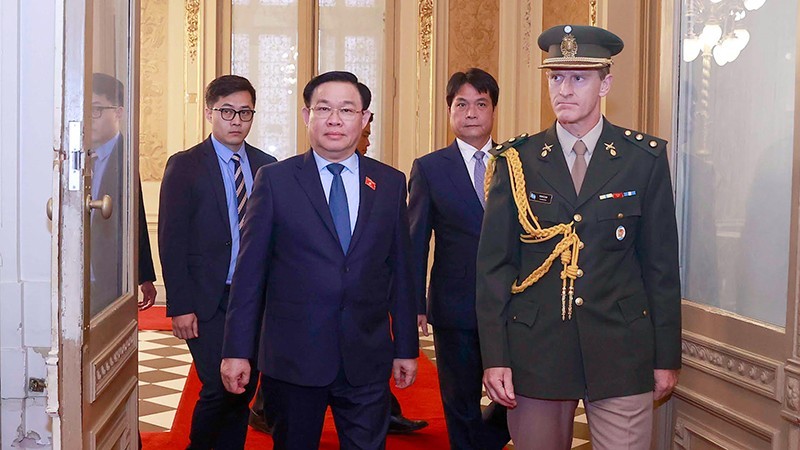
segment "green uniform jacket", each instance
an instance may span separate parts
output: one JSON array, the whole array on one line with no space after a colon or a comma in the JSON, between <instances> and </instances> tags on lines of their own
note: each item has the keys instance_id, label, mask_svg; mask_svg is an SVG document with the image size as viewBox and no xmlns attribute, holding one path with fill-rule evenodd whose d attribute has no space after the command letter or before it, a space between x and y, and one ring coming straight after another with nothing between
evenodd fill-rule
<instances>
[{"instance_id":1,"label":"green uniform jacket","mask_svg":"<svg viewBox=\"0 0 800 450\"><path fill-rule=\"evenodd\" d=\"M571 320L561 321L562 264L558 258L546 275L522 293L511 295L513 281L524 279L548 257L561 237L532 245L520 242L522 232L510 186L506 159L498 155L486 205L477 261L477 316L484 367L511 367L515 392L524 396L545 399L599 399L632 395L654 390L653 368L678 369L681 362L681 324L677 226L665 141L616 127L604 119L603 130L589 164L580 195L576 197L570 173L553 125L549 130L505 145L517 148L524 170L528 201L542 228L575 221L576 231L584 245L577 262L584 275L575 280L575 301Z\"/></svg>"}]
</instances>

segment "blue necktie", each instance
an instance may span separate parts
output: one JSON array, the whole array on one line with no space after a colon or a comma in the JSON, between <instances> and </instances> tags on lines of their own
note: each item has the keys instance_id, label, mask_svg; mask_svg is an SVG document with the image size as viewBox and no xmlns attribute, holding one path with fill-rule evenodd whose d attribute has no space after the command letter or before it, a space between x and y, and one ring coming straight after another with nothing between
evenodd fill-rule
<instances>
[{"instance_id":1,"label":"blue necktie","mask_svg":"<svg viewBox=\"0 0 800 450\"><path fill-rule=\"evenodd\" d=\"M329 198L329 206L340 243L344 253L346 254L350 243L351 237L350 218L347 197L342 178L341 173L344 168L343 164L333 163L325 167L333 174L333 180L331 186Z\"/></svg>"},{"instance_id":2,"label":"blue necktie","mask_svg":"<svg viewBox=\"0 0 800 450\"><path fill-rule=\"evenodd\" d=\"M485 153L482 151L475 151L473 158L475 159L474 178L474 188L481 204L485 209L485 192L484 185L486 169L483 159Z\"/></svg>"}]
</instances>

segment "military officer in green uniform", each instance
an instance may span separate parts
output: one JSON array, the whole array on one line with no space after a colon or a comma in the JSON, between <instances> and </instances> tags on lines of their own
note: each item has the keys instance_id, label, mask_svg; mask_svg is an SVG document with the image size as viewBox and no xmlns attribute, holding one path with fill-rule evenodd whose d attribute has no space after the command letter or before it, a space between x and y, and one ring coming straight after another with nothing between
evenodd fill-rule
<instances>
[{"instance_id":1,"label":"military officer in green uniform","mask_svg":"<svg viewBox=\"0 0 800 450\"><path fill-rule=\"evenodd\" d=\"M541 67L546 70L551 103L558 121L535 136L522 135L496 147L487 174L492 172L477 260L477 311L485 384L490 399L510 407L508 414L509 429L516 449L568 449L571 445L573 415L579 399L584 399L594 449L650 449L653 401L669 395L676 383L681 362L681 324L677 226L665 141L633 130L615 126L602 116L599 104L612 88L611 57L622 51L623 41L611 32L597 27L561 25L543 32L537 43L548 54Z\"/></svg>"}]
</instances>

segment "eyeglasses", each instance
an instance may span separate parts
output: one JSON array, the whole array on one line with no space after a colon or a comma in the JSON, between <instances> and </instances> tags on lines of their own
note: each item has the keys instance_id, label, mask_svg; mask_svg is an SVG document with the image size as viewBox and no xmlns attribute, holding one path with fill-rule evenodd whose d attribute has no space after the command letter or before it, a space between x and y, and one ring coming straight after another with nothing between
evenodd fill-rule
<instances>
[{"instance_id":1,"label":"eyeglasses","mask_svg":"<svg viewBox=\"0 0 800 450\"><path fill-rule=\"evenodd\" d=\"M117 106L92 106L91 109L92 113L92 117L93 119L97 119L101 118L105 110L114 109L120 108Z\"/></svg>"},{"instance_id":2,"label":"eyeglasses","mask_svg":"<svg viewBox=\"0 0 800 450\"><path fill-rule=\"evenodd\" d=\"M316 106L308 108L314 112L316 116L321 119L328 119L332 115L334 111L338 111L340 118L345 121L349 121L354 120L359 113L363 114L364 110L358 110L351 108L334 108L327 106Z\"/></svg>"},{"instance_id":3,"label":"eyeglasses","mask_svg":"<svg viewBox=\"0 0 800 450\"><path fill-rule=\"evenodd\" d=\"M215 111L219 111L222 119L226 121L232 121L237 114L242 122L250 122L253 118L253 116L257 111L249 109L238 110L238 111L231 108L211 108Z\"/></svg>"}]
</instances>

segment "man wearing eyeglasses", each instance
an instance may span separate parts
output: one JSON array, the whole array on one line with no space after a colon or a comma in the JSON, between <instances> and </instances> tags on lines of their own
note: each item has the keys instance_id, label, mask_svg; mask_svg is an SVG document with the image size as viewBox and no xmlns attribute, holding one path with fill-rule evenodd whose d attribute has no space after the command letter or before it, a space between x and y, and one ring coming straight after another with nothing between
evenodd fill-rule
<instances>
[{"instance_id":1,"label":"man wearing eyeglasses","mask_svg":"<svg viewBox=\"0 0 800 450\"><path fill-rule=\"evenodd\" d=\"M161 187L159 217L159 246L167 298L167 315L171 317L174 336L187 341L202 387L192 420L189 449L240 449L244 447L249 412L248 405L254 391L257 372L251 373L249 387L240 394L231 394L225 390L220 377L220 367L223 331L232 277L237 263L241 227L254 177L258 169L277 160L245 142L255 114L255 90L246 78L227 74L216 79L207 86L205 96L205 116L212 126L212 134L198 145L172 156L168 161Z\"/></svg>"},{"instance_id":2,"label":"man wearing eyeglasses","mask_svg":"<svg viewBox=\"0 0 800 450\"><path fill-rule=\"evenodd\" d=\"M125 93L123 84L113 76L102 73L94 73L92 77L92 118L91 139L92 181L91 194L93 198L98 199L105 195L111 196L114 206L110 219L104 219L93 211L91 221L91 277L90 288L92 311L105 305L122 294L122 275L120 235L120 225L123 209L123 181L124 141L120 133L121 123L124 116L124 101ZM139 195L138 213L139 217L138 240L138 281L142 295L138 303L140 311L149 308L154 304L157 293L153 283L156 279L141 192L141 184L138 183Z\"/></svg>"},{"instance_id":3,"label":"man wearing eyeglasses","mask_svg":"<svg viewBox=\"0 0 800 450\"><path fill-rule=\"evenodd\" d=\"M384 449L389 420L390 398L386 380L393 374L396 387L405 388L413 384L417 369L418 341L409 256L409 238L405 176L394 168L356 153L357 143L371 113L365 108L371 97L368 89L360 89L357 77L348 72L327 72L309 81L303 92L303 117L311 146L308 152L263 168L256 177L243 232L239 264L234 275L223 346L222 377L228 391L240 393L250 389L256 356L265 386L265 395L275 414L273 437L276 449L318 449L327 406L332 409L342 449Z\"/></svg>"}]
</instances>

